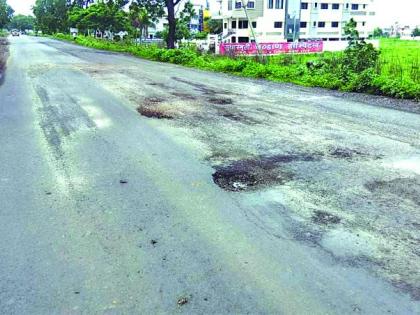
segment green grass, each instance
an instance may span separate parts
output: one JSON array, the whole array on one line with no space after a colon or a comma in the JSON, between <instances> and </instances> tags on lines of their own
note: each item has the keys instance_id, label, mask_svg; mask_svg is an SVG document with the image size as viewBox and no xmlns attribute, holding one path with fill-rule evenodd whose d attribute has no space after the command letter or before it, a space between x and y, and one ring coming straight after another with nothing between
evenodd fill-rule
<instances>
[{"instance_id":1,"label":"green grass","mask_svg":"<svg viewBox=\"0 0 420 315\"><path fill-rule=\"evenodd\" d=\"M346 91L361 92L410 99L420 99L420 86L418 68L418 43L393 40L383 40L380 57L375 67L361 71L347 70L344 56L346 55L342 52L300 55L280 55L267 57L263 60L258 60L254 57L238 57L216 56L208 54L201 54L191 47L184 47L179 49L169 50L152 45L136 45L124 42L113 42L80 36L74 41L70 35L56 34L55 38L71 41L81 45L98 49L129 53L135 56L150 60L172 63L207 70L228 73L247 77L260 78L281 82L289 82L306 86L313 86Z\"/></svg>"},{"instance_id":2,"label":"green grass","mask_svg":"<svg viewBox=\"0 0 420 315\"><path fill-rule=\"evenodd\" d=\"M397 78L401 80L410 80L416 83L420 83L420 41L415 41L395 39L381 39L380 44L380 48L381 54L379 64L380 70L380 74L384 76Z\"/></svg>"}]
</instances>

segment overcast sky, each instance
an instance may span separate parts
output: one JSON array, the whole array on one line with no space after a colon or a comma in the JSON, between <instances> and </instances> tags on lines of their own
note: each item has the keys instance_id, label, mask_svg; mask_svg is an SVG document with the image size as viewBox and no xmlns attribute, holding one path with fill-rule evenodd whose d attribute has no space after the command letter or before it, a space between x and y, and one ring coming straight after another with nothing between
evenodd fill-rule
<instances>
[{"instance_id":1,"label":"overcast sky","mask_svg":"<svg viewBox=\"0 0 420 315\"><path fill-rule=\"evenodd\" d=\"M376 15L374 25L383 27L392 24L397 21L402 24L415 25L420 25L420 0L375 0ZM35 1L36 0L7 0L8 2L18 14L31 14L31 8ZM210 0L210 4L214 7L217 5L215 0Z\"/></svg>"}]
</instances>

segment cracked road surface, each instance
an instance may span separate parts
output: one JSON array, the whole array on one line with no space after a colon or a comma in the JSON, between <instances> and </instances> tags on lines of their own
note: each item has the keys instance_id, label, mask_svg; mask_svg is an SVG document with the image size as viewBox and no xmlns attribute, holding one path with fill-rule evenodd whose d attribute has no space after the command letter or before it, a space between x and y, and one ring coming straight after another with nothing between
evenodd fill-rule
<instances>
[{"instance_id":1,"label":"cracked road surface","mask_svg":"<svg viewBox=\"0 0 420 315\"><path fill-rule=\"evenodd\" d=\"M415 113L371 105L368 96L362 101L344 94L241 78L141 60L129 56L94 50L48 39L23 37L12 39L6 77L0 91L0 312L6 314L315 314L419 314L420 138L420 116Z\"/></svg>"}]
</instances>

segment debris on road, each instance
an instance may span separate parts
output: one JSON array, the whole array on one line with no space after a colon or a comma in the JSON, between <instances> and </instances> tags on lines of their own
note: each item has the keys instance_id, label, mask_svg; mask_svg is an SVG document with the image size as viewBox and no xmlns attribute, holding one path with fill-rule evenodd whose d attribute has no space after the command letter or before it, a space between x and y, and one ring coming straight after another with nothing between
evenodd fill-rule
<instances>
[{"instance_id":1,"label":"debris on road","mask_svg":"<svg viewBox=\"0 0 420 315\"><path fill-rule=\"evenodd\" d=\"M182 297L178 299L177 304L180 306L182 306L188 303L189 303L189 301L188 297Z\"/></svg>"}]
</instances>

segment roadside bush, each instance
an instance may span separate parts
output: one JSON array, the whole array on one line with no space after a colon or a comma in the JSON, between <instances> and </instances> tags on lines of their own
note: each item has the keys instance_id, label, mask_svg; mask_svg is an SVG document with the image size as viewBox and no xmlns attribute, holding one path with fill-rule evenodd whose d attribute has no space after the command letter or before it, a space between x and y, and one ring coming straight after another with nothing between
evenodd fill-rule
<instances>
[{"instance_id":1,"label":"roadside bush","mask_svg":"<svg viewBox=\"0 0 420 315\"><path fill-rule=\"evenodd\" d=\"M348 70L352 72L359 73L365 70L370 68L374 68L378 61L379 57L379 52L374 48L372 44L368 44L362 41L353 46L349 47L344 51L343 60L342 59L343 64Z\"/></svg>"},{"instance_id":2,"label":"roadside bush","mask_svg":"<svg viewBox=\"0 0 420 315\"><path fill-rule=\"evenodd\" d=\"M378 94L378 90L373 83L378 76L373 68L369 68L358 74L351 72L347 77L346 80L340 90L347 91L358 92L362 92Z\"/></svg>"},{"instance_id":3,"label":"roadside bush","mask_svg":"<svg viewBox=\"0 0 420 315\"><path fill-rule=\"evenodd\" d=\"M269 78L272 73L270 70L270 66L267 66L259 63L253 62L252 63L248 63L242 71L242 75L249 77L262 78Z\"/></svg>"},{"instance_id":4,"label":"roadside bush","mask_svg":"<svg viewBox=\"0 0 420 315\"><path fill-rule=\"evenodd\" d=\"M420 100L420 84L417 84L411 81L405 80L399 80L387 78L388 77L378 76L372 83L376 90L377 94L381 94L404 99L404 98Z\"/></svg>"}]
</instances>

